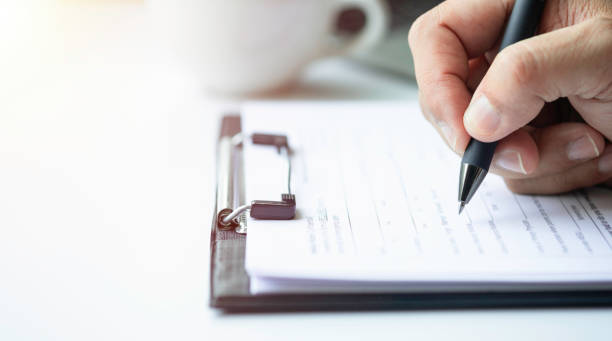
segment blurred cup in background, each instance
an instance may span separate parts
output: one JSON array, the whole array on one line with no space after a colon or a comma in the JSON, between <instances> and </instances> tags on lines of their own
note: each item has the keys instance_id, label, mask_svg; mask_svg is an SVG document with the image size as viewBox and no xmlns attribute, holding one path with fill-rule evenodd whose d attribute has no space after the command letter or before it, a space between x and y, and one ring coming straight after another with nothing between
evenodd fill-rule
<instances>
[{"instance_id":1,"label":"blurred cup in background","mask_svg":"<svg viewBox=\"0 0 612 341\"><path fill-rule=\"evenodd\" d=\"M158 31L160 42L190 67L208 89L226 94L239 95L259 94L285 88L294 83L305 66L319 58L356 53L372 47L386 35L389 24L389 14L384 0L148 0L148 7ZM339 16L347 10L359 11L364 15L363 26L354 35L338 34L337 25Z\"/></svg>"}]
</instances>

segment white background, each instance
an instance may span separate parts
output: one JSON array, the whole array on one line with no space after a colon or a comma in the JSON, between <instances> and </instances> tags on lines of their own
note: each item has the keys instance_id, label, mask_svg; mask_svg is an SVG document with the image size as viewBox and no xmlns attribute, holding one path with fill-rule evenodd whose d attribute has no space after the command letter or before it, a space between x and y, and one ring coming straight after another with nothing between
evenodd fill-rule
<instances>
[{"instance_id":1,"label":"white background","mask_svg":"<svg viewBox=\"0 0 612 341\"><path fill-rule=\"evenodd\" d=\"M6 5L0 13L1 43L0 78L0 340L199 340L376 339L563 339L610 338L612 315L611 309L478 310L225 315L208 308L208 271L209 237L214 185L214 143L218 128L219 110L234 102L205 93L186 69L173 62L172 56L164 53L150 32L143 8L139 5L79 6L71 5ZM330 60L311 67L289 99L415 99L416 85L388 75L381 75L345 60Z\"/></svg>"}]
</instances>

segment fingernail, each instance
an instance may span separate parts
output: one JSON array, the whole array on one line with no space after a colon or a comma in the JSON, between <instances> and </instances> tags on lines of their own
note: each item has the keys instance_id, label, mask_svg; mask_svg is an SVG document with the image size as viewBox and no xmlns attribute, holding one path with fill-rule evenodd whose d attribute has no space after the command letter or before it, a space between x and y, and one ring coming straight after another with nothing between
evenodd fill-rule
<instances>
[{"instance_id":1,"label":"fingernail","mask_svg":"<svg viewBox=\"0 0 612 341\"><path fill-rule=\"evenodd\" d=\"M590 136L591 135L586 135L568 144L567 149L567 155L568 159L573 160L582 160L591 159L597 157L600 153L594 141Z\"/></svg>"},{"instance_id":2,"label":"fingernail","mask_svg":"<svg viewBox=\"0 0 612 341\"><path fill-rule=\"evenodd\" d=\"M598 168L599 172L605 174L612 173L612 153L606 153L605 155L601 156L598 162Z\"/></svg>"},{"instance_id":3,"label":"fingernail","mask_svg":"<svg viewBox=\"0 0 612 341\"><path fill-rule=\"evenodd\" d=\"M453 150L455 150L456 140L454 136L453 130L451 128L446 122L442 121L436 121L436 124L443 135L446 141Z\"/></svg>"},{"instance_id":4,"label":"fingernail","mask_svg":"<svg viewBox=\"0 0 612 341\"><path fill-rule=\"evenodd\" d=\"M496 164L497 166L506 170L518 173L527 174L524 167L522 158L519 152L513 151L506 151L499 155L496 159Z\"/></svg>"},{"instance_id":5,"label":"fingernail","mask_svg":"<svg viewBox=\"0 0 612 341\"><path fill-rule=\"evenodd\" d=\"M501 117L498 111L493 107L488 99L485 95L481 95L476 101L470 104L465 113L464 118L464 123L467 129L472 132L485 135L489 135L495 131L499 125L501 120Z\"/></svg>"}]
</instances>

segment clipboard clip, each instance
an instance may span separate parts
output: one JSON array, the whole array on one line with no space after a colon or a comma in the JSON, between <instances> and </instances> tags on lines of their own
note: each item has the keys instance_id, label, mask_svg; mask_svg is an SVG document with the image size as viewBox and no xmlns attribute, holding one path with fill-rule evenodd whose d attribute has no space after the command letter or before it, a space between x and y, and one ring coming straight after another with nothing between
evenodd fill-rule
<instances>
[{"instance_id":1,"label":"clipboard clip","mask_svg":"<svg viewBox=\"0 0 612 341\"><path fill-rule=\"evenodd\" d=\"M222 188L217 195L226 196L217 198L227 205L217 213L217 225L219 229L224 230L235 228L237 233L246 233L246 229L241 222L242 214L249 210L251 218L266 220L289 220L295 218L296 208L296 203L295 196L291 190L291 151L289 147L287 136L268 134L256 133L250 136L252 144L271 146L276 147L278 154L285 160L286 168L286 193L281 193L281 201L259 200L254 200L249 204L244 204L233 209L231 205L234 201L233 197L234 193L233 189L237 179L235 169L236 158L234 154L234 149L242 146L242 134L237 134L231 137L228 141L231 145L229 149L220 144L219 153L225 152L227 157L220 156L226 163L221 162L220 165L223 169L219 169L219 184Z\"/></svg>"}]
</instances>

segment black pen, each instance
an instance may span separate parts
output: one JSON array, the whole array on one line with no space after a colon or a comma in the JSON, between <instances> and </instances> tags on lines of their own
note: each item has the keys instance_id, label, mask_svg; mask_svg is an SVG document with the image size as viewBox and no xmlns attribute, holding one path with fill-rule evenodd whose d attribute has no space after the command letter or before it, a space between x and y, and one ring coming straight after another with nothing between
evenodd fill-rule
<instances>
[{"instance_id":1,"label":"black pen","mask_svg":"<svg viewBox=\"0 0 612 341\"><path fill-rule=\"evenodd\" d=\"M460 172L458 201L460 202L459 211L459 215L465 206L471 199L484 179L488 171L493 157L497 142L486 143L473 139L471 139L463 156ZM528 38L535 34L539 22L545 5L545 0L516 0L506 27L500 47L500 51L506 47L521 40Z\"/></svg>"}]
</instances>

